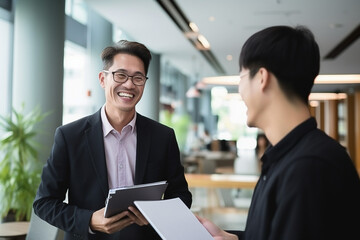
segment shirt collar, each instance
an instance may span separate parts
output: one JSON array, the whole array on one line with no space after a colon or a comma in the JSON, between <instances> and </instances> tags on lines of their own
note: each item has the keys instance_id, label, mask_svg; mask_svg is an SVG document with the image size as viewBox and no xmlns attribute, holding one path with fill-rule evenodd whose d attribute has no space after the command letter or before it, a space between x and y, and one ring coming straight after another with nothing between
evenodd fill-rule
<instances>
[{"instance_id":1,"label":"shirt collar","mask_svg":"<svg viewBox=\"0 0 360 240\"><path fill-rule=\"evenodd\" d=\"M103 128L103 136L106 137L112 130L116 131L113 127L108 120L108 119L105 112L105 105L103 105L101 109L101 117ZM131 126L131 133L134 133L136 125L135 126L137 115L136 111L133 118L125 127L124 125L124 128L129 126L130 128Z\"/></svg>"},{"instance_id":2,"label":"shirt collar","mask_svg":"<svg viewBox=\"0 0 360 240\"><path fill-rule=\"evenodd\" d=\"M301 138L309 132L317 128L317 124L315 118L311 117L310 118L301 123L290 132L279 142L274 146L269 146L261 159L263 163L262 171L266 172L270 166L274 163L278 161L295 145L299 142Z\"/></svg>"}]
</instances>

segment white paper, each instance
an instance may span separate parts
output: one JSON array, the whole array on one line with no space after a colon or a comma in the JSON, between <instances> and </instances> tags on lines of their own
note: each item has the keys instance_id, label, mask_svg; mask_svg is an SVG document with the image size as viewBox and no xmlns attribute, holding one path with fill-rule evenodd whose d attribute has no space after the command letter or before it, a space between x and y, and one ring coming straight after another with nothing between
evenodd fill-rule
<instances>
[{"instance_id":1,"label":"white paper","mask_svg":"<svg viewBox=\"0 0 360 240\"><path fill-rule=\"evenodd\" d=\"M136 206L156 231L163 240L213 240L213 238L207 230L203 226L191 211L182 201L180 198L175 198L173 199L162 200L152 201L136 201L134 202Z\"/></svg>"}]
</instances>

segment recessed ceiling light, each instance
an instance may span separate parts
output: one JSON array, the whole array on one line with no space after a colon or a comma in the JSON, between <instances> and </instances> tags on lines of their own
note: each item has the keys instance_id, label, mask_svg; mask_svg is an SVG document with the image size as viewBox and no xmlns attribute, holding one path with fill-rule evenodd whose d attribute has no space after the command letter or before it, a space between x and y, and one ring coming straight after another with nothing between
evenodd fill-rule
<instances>
[{"instance_id":1,"label":"recessed ceiling light","mask_svg":"<svg viewBox=\"0 0 360 240\"><path fill-rule=\"evenodd\" d=\"M190 22L189 25L189 26L192 30L194 32L199 32L199 28L197 26L194 22Z\"/></svg>"},{"instance_id":2,"label":"recessed ceiling light","mask_svg":"<svg viewBox=\"0 0 360 240\"><path fill-rule=\"evenodd\" d=\"M214 22L215 21L215 17L214 16L210 16L209 19L210 22Z\"/></svg>"},{"instance_id":3,"label":"recessed ceiling light","mask_svg":"<svg viewBox=\"0 0 360 240\"><path fill-rule=\"evenodd\" d=\"M326 74L321 74L317 76L315 80L315 84L359 84L360 82L360 74L335 74L329 75L331 74L325 75Z\"/></svg>"},{"instance_id":4,"label":"recessed ceiling light","mask_svg":"<svg viewBox=\"0 0 360 240\"><path fill-rule=\"evenodd\" d=\"M314 84L360 84L360 74L339 74L325 75L321 74L316 77ZM236 75L232 76L224 76L210 77L206 77L202 79L202 82L209 85L238 85L240 79L239 75Z\"/></svg>"},{"instance_id":5,"label":"recessed ceiling light","mask_svg":"<svg viewBox=\"0 0 360 240\"><path fill-rule=\"evenodd\" d=\"M205 49L209 49L210 47L210 43L208 41L203 35L199 34L198 36L198 40L202 45Z\"/></svg>"},{"instance_id":6,"label":"recessed ceiling light","mask_svg":"<svg viewBox=\"0 0 360 240\"><path fill-rule=\"evenodd\" d=\"M309 95L309 99L310 101L321 100L340 100L348 98L346 93L312 93Z\"/></svg>"},{"instance_id":7,"label":"recessed ceiling light","mask_svg":"<svg viewBox=\"0 0 360 240\"><path fill-rule=\"evenodd\" d=\"M313 107L318 107L319 105L319 101L315 100L310 100L309 103L310 106Z\"/></svg>"},{"instance_id":8,"label":"recessed ceiling light","mask_svg":"<svg viewBox=\"0 0 360 240\"><path fill-rule=\"evenodd\" d=\"M234 76L224 76L210 77L206 77L202 79L202 82L207 85L238 85L240 80L239 74Z\"/></svg>"},{"instance_id":9,"label":"recessed ceiling light","mask_svg":"<svg viewBox=\"0 0 360 240\"><path fill-rule=\"evenodd\" d=\"M229 62L230 61L233 59L233 56L229 54L229 55L226 56L226 58Z\"/></svg>"}]
</instances>

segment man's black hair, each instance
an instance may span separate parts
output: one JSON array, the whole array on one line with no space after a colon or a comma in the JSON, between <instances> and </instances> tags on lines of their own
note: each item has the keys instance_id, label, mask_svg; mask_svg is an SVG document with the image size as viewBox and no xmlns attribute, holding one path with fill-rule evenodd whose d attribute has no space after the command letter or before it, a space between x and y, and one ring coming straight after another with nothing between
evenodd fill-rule
<instances>
[{"instance_id":1,"label":"man's black hair","mask_svg":"<svg viewBox=\"0 0 360 240\"><path fill-rule=\"evenodd\" d=\"M303 26L298 26L294 28L286 26L276 26L267 28L252 35L245 43L242 48L239 61L240 70L244 68L250 69L250 77L253 77L261 67L265 68L276 76L280 86L289 99L293 99L294 96L300 99L307 104L308 102L308 97L310 93L316 77L319 73L320 63L320 55L318 46L311 31Z\"/></svg>"}]
</instances>

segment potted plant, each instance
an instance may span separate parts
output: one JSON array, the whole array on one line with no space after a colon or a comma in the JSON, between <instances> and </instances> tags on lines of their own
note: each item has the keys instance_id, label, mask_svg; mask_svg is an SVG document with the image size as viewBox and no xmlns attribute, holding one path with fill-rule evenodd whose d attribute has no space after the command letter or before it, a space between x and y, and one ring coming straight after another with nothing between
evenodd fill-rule
<instances>
[{"instance_id":1,"label":"potted plant","mask_svg":"<svg viewBox=\"0 0 360 240\"><path fill-rule=\"evenodd\" d=\"M38 123L43 120L46 114L42 114L38 107L26 115L13 109L11 116L0 116L0 179L0 209L1 219L8 221L29 221L31 216L32 208L32 204L40 181L41 167L41 162L38 158L38 150L39 146L34 139L38 133L36 128ZM11 218L9 215L13 215Z\"/></svg>"}]
</instances>

